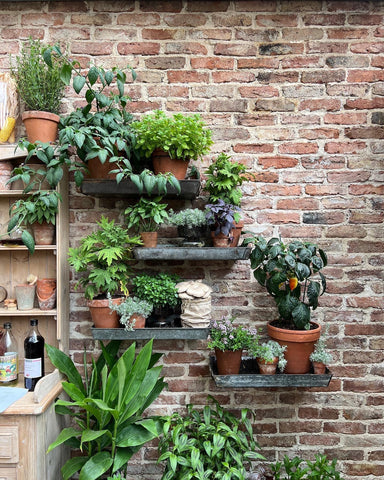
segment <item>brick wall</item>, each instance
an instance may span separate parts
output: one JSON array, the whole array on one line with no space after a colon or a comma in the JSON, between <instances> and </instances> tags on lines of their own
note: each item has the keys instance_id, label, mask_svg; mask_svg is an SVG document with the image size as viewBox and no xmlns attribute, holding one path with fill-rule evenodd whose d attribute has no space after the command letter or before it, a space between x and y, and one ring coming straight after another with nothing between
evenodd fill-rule
<instances>
[{"instance_id":1,"label":"brick wall","mask_svg":"<svg viewBox=\"0 0 384 480\"><path fill-rule=\"evenodd\" d=\"M264 454L272 460L285 453L308 457L321 450L338 459L347 480L384 478L384 398L383 237L384 71L384 1L299 0L171 1L130 1L0 2L0 68L8 68L8 53L17 53L22 39L30 35L48 42L67 42L69 51L85 65L91 60L107 66L131 64L138 72L138 80L128 87L132 100L130 108L135 114L159 108L169 111L200 112L214 131L215 144L203 167L219 152L224 151L246 164L255 174L255 181L244 184L243 208L249 229L268 237L273 234L316 241L328 252L330 262L327 268L328 292L322 299L315 318L330 326L330 345L334 351L333 379L328 389L254 389L224 390L216 388L209 375L205 341L156 342L156 349L165 352L164 369L169 385L153 412L174 411L189 402L202 404L209 392L230 408L246 406L256 409L256 431ZM155 266L177 272L185 278L202 278L214 288L213 302L215 318L229 313L238 314L241 320L260 326L276 315L270 298L254 284L248 262L198 264L177 262ZM102 213L121 221L122 201L84 197L71 185L71 242L75 242L93 228ZM79 292L71 294L71 352L78 361L84 344L92 351L89 314ZM142 478L157 478L156 448L141 451L129 472ZM72 92L68 90L66 110L76 103Z\"/></svg>"}]
</instances>

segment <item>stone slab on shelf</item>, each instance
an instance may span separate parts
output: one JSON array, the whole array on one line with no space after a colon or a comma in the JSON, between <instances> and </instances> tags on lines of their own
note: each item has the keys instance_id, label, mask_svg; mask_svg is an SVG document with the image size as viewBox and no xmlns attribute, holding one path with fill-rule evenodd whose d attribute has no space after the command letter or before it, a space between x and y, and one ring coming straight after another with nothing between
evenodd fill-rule
<instances>
[{"instance_id":1,"label":"stone slab on shelf","mask_svg":"<svg viewBox=\"0 0 384 480\"><path fill-rule=\"evenodd\" d=\"M85 179L81 186L81 192L86 195L97 197L102 197L106 196L113 197L128 197L135 198L145 194L145 192L141 193L135 184L129 180L122 180L119 184L114 180ZM171 185L167 185L167 193L163 198L173 198L192 199L196 198L200 191L200 180L189 179L191 180L180 180L181 193L179 194L175 188ZM152 195L157 195L159 191L155 187Z\"/></svg>"},{"instance_id":2,"label":"stone slab on shelf","mask_svg":"<svg viewBox=\"0 0 384 480\"><path fill-rule=\"evenodd\" d=\"M239 375L218 375L216 364L216 358L212 355L209 362L211 374L216 386L226 388L259 388L282 387L327 387L333 375L327 370L326 374L318 375L312 373L304 374L290 374L278 373L274 375L261 375L258 371L257 363L255 359L246 357L243 358Z\"/></svg>"},{"instance_id":3,"label":"stone slab on shelf","mask_svg":"<svg viewBox=\"0 0 384 480\"><path fill-rule=\"evenodd\" d=\"M96 328L92 328L92 334L94 339L103 340L147 340L151 339L166 340L177 340L182 339L187 340L204 339L208 338L209 328L150 328L136 329L132 331L127 331L122 328L110 329Z\"/></svg>"},{"instance_id":4,"label":"stone slab on shelf","mask_svg":"<svg viewBox=\"0 0 384 480\"><path fill-rule=\"evenodd\" d=\"M227 248L211 247L184 247L162 246L160 245L155 248L148 248L138 247L133 250L134 257L139 260L200 260L204 261L213 260L245 260L249 258L250 253L250 249L246 247L231 247Z\"/></svg>"}]
</instances>

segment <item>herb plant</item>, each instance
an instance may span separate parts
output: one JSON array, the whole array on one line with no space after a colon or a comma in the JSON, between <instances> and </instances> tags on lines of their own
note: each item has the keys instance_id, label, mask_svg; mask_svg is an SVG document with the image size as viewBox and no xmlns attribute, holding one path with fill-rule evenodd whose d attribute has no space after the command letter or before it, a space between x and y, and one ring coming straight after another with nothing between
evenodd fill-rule
<instances>
[{"instance_id":1,"label":"herb plant","mask_svg":"<svg viewBox=\"0 0 384 480\"><path fill-rule=\"evenodd\" d=\"M151 303L155 307L166 307L164 306L176 307L180 302L176 285L180 280L179 276L165 273L159 273L155 275L139 274L132 279L133 289L135 296Z\"/></svg>"},{"instance_id":2,"label":"herb plant","mask_svg":"<svg viewBox=\"0 0 384 480\"><path fill-rule=\"evenodd\" d=\"M158 230L159 226L169 218L166 209L168 205L164 203L160 203L163 197L160 196L149 199L140 196L140 200L134 205L126 208L124 213L127 217L127 225L128 229L133 228L139 232L150 232Z\"/></svg>"},{"instance_id":3,"label":"herb plant","mask_svg":"<svg viewBox=\"0 0 384 480\"><path fill-rule=\"evenodd\" d=\"M120 285L126 285L131 271L129 266L129 262L132 258L132 249L136 246L141 244L139 237L133 237L129 236L127 230L120 225L116 225L114 221L103 216L98 223L97 221L98 229L82 239L79 246L75 248L69 248L69 263L76 271L83 274L76 284L75 288L81 286L85 288L84 294L87 299L91 300L98 295L106 295L108 291L113 296L119 289Z\"/></svg>"},{"instance_id":4,"label":"herb plant","mask_svg":"<svg viewBox=\"0 0 384 480\"><path fill-rule=\"evenodd\" d=\"M322 363L327 366L333 361L333 357L331 353L327 351L326 344L326 332L325 334L321 334L320 338L318 340L315 344L314 349L310 356L310 360L313 362L317 362Z\"/></svg>"},{"instance_id":5,"label":"herb plant","mask_svg":"<svg viewBox=\"0 0 384 480\"><path fill-rule=\"evenodd\" d=\"M280 317L281 328L302 329L310 329L310 323L311 309L315 310L318 305L318 298L326 291L326 280L321 271L327 264L327 257L324 251L313 244L308 242L294 241L286 245L278 238L272 238L268 242L262 237L249 237L244 240L243 244L247 245L251 243L255 246L250 255L251 267L254 271L254 276L259 283L266 288L268 292L275 300ZM319 280L314 279L314 274L318 274Z\"/></svg>"},{"instance_id":6,"label":"herb plant","mask_svg":"<svg viewBox=\"0 0 384 480\"><path fill-rule=\"evenodd\" d=\"M149 302L145 300L135 297L127 296L121 304L117 304L113 303L110 295L106 295L109 300L109 308L117 312L120 317L119 320L121 324L125 326L125 330L132 331L135 324L135 320L130 320L131 316L135 314L144 316L146 318L151 314L153 309L153 305Z\"/></svg>"},{"instance_id":7,"label":"herb plant","mask_svg":"<svg viewBox=\"0 0 384 480\"><path fill-rule=\"evenodd\" d=\"M221 320L212 320L210 324L210 331L208 344L208 348L213 349L217 349L223 351L233 351L246 349L250 348L253 344L257 344L259 339L258 332L254 329L248 328L242 325L235 326L234 323L235 317L228 318L224 318Z\"/></svg>"},{"instance_id":8,"label":"herb plant","mask_svg":"<svg viewBox=\"0 0 384 480\"><path fill-rule=\"evenodd\" d=\"M176 226L188 226L192 227L203 226L207 224L205 213L201 210L196 208L194 209L186 209L176 213L172 212L169 217L169 223Z\"/></svg>"},{"instance_id":9,"label":"herb plant","mask_svg":"<svg viewBox=\"0 0 384 480\"><path fill-rule=\"evenodd\" d=\"M65 84L60 76L62 65L62 61L58 58L53 60L50 67L46 64L43 57L46 49L52 47L43 45L40 41L30 38L21 45L20 53L16 58L13 64L11 60L11 75L15 80L18 92L21 99L25 104L25 110L45 111L57 114L60 112L61 105L61 101L64 95Z\"/></svg>"},{"instance_id":10,"label":"herb plant","mask_svg":"<svg viewBox=\"0 0 384 480\"><path fill-rule=\"evenodd\" d=\"M291 459L287 456L284 456L283 462L277 462L271 465L272 472L274 473L274 480L300 480L298 479L307 480L343 480L339 471L336 470L336 459L329 461L325 455L319 454L315 456L315 462L308 461L304 461L297 456ZM284 467L285 475L281 472Z\"/></svg>"},{"instance_id":11,"label":"herb plant","mask_svg":"<svg viewBox=\"0 0 384 480\"><path fill-rule=\"evenodd\" d=\"M249 354L254 358L263 360L266 363L272 363L277 356L278 359L278 367L281 372L283 372L287 363L287 361L284 356L284 353L287 347L288 346L282 346L275 341L269 339L269 341L259 344L256 342L251 343L248 350Z\"/></svg>"},{"instance_id":12,"label":"herb plant","mask_svg":"<svg viewBox=\"0 0 384 480\"><path fill-rule=\"evenodd\" d=\"M192 405L187 405L187 412L184 416L177 412L170 416L164 417L163 434L159 443L159 462L166 461L162 480L171 480L191 479L208 480L218 478L225 480L235 479L240 480L245 480L249 466L251 461L264 459L264 457L256 451L259 447L254 438L251 420L254 414L248 409L242 409L240 418L222 408L214 397L207 397L213 405L207 405L200 411Z\"/></svg>"},{"instance_id":13,"label":"herb plant","mask_svg":"<svg viewBox=\"0 0 384 480\"><path fill-rule=\"evenodd\" d=\"M149 158L155 149L160 149L168 153L171 158L182 159L186 161L200 159L204 154L208 153L213 142L211 136L211 131L207 129L199 114L186 116L178 112L172 116L168 116L162 111L158 110L153 113L143 116L140 121L133 122L132 127L136 135L136 148L139 154L145 158Z\"/></svg>"},{"instance_id":14,"label":"herb plant","mask_svg":"<svg viewBox=\"0 0 384 480\"><path fill-rule=\"evenodd\" d=\"M206 218L208 223L217 236L220 232L226 236L229 236L231 231L235 226L235 222L239 220L239 214L240 208L230 204L226 204L223 200L219 199L215 204L206 204Z\"/></svg>"},{"instance_id":15,"label":"herb plant","mask_svg":"<svg viewBox=\"0 0 384 480\"><path fill-rule=\"evenodd\" d=\"M56 440L48 447L48 452L60 445L67 444L79 450L79 455L68 460L62 468L63 479L68 480L80 471L80 480L98 480L105 474L112 475L117 472L123 472L124 476L117 474L114 478L125 478L127 465L131 457L146 443L159 436L161 432L161 420L157 417L144 417L144 412L160 394L166 384L160 376L162 367L154 365L161 356L152 352L152 339L141 350L135 359L135 342L117 359L119 342L113 341L106 346L101 343L102 355L96 360L92 357L92 369L89 376L86 361L86 352L84 352L84 362L85 380L82 379L70 357L55 347L46 344L48 355L53 365L68 378L63 384L63 389L70 400L57 400L55 405L57 414L72 416L73 426L63 429Z\"/></svg>"}]
</instances>

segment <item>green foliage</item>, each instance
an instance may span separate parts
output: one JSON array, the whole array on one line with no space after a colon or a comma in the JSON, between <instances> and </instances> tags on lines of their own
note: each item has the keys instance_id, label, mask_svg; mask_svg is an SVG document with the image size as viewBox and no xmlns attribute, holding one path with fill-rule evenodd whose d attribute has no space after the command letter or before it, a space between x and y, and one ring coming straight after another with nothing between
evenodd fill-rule
<instances>
[{"instance_id":1,"label":"green foliage","mask_svg":"<svg viewBox=\"0 0 384 480\"><path fill-rule=\"evenodd\" d=\"M51 47L43 45L40 41L30 38L21 45L20 53L15 60L14 65L11 58L11 75L15 79L17 90L21 99L25 104L25 110L30 110L45 111L58 114L61 107L61 101L64 95L65 84L60 77L60 72L62 67L62 63L60 59L54 59L50 68L45 62L43 57L45 49Z\"/></svg>"},{"instance_id":2,"label":"green foliage","mask_svg":"<svg viewBox=\"0 0 384 480\"><path fill-rule=\"evenodd\" d=\"M130 317L134 314L141 315L147 318L151 314L153 309L153 305L149 302L145 300L135 297L127 296L121 304L117 304L113 303L110 295L108 293L107 297L109 300L109 308L117 312L120 317L119 319L120 323L124 325L126 330L132 330L135 324L135 320L130 321Z\"/></svg>"},{"instance_id":3,"label":"green foliage","mask_svg":"<svg viewBox=\"0 0 384 480\"><path fill-rule=\"evenodd\" d=\"M322 363L327 366L333 361L333 357L331 353L327 351L326 343L327 333L327 328L324 334L323 332L320 337L316 343L315 342L314 352L311 353L310 358L311 362L318 362Z\"/></svg>"},{"instance_id":4,"label":"green foliage","mask_svg":"<svg viewBox=\"0 0 384 480\"><path fill-rule=\"evenodd\" d=\"M278 343L272 340L268 341L260 344L255 342L251 343L248 349L248 352L252 357L261 359L267 363L272 363L277 356L278 358L278 367L281 373L283 372L287 363L287 361L284 356L284 353L287 347L288 346L282 346Z\"/></svg>"},{"instance_id":5,"label":"green foliage","mask_svg":"<svg viewBox=\"0 0 384 480\"><path fill-rule=\"evenodd\" d=\"M223 200L219 199L215 204L206 204L206 217L208 225L211 225L212 230L215 231L215 235L221 233L229 237L231 230L235 227L235 222L238 222L240 218L240 208L236 206L230 204L226 204Z\"/></svg>"},{"instance_id":6,"label":"green foliage","mask_svg":"<svg viewBox=\"0 0 384 480\"><path fill-rule=\"evenodd\" d=\"M255 246L250 255L251 267L254 271L254 276L259 283L266 288L268 292L274 299L278 308L280 319L287 328L310 329L310 321L311 309L315 310L318 305L318 298L326 291L326 280L320 270L327 265L327 257L324 251L313 244L309 242L294 241L286 245L278 238L272 238L268 242L262 237L249 237L243 240L244 245L251 243ZM313 280L313 274L318 274L319 280Z\"/></svg>"},{"instance_id":7,"label":"green foliage","mask_svg":"<svg viewBox=\"0 0 384 480\"><path fill-rule=\"evenodd\" d=\"M252 345L258 344L259 338L256 330L252 328L248 328L241 325L235 326L233 323L236 317L231 317L227 319L225 317L221 320L212 320L210 324L210 331L208 344L208 348L213 349L217 348L218 349L224 351L228 350L233 351L251 348Z\"/></svg>"},{"instance_id":8,"label":"green foliage","mask_svg":"<svg viewBox=\"0 0 384 480\"><path fill-rule=\"evenodd\" d=\"M241 163L231 161L229 156L222 152L215 161L209 166L205 172L207 178L205 186L205 190L209 193L209 203L215 203L220 199L226 203L238 206L241 204L242 192L239 187L247 178L244 174L247 168Z\"/></svg>"},{"instance_id":9,"label":"green foliage","mask_svg":"<svg viewBox=\"0 0 384 480\"><path fill-rule=\"evenodd\" d=\"M203 226L207 224L205 213L201 210L196 208L194 209L184 209L177 213L171 212L169 218L169 223L176 226L188 226L192 227Z\"/></svg>"},{"instance_id":10,"label":"green foliage","mask_svg":"<svg viewBox=\"0 0 384 480\"><path fill-rule=\"evenodd\" d=\"M107 295L107 291L112 295L118 291L121 285L126 285L130 272L129 262L132 258L132 249L136 246L141 245L140 237L130 237L126 229L103 216L98 223L97 221L98 229L82 239L79 247L73 248L69 248L69 262L76 272L81 272L83 275L76 284L76 289L80 286L85 287L85 297L90 300L99 294Z\"/></svg>"},{"instance_id":11,"label":"green foliage","mask_svg":"<svg viewBox=\"0 0 384 480\"><path fill-rule=\"evenodd\" d=\"M274 473L274 480L297 480L301 479L306 480L343 480L339 471L336 470L336 459L329 461L325 455L319 454L315 456L315 461L313 462L306 460L303 466L304 461L297 456L291 459L287 456L284 456L283 462L277 462L271 465L272 472ZM284 469L286 475L282 476L282 466Z\"/></svg>"},{"instance_id":12,"label":"green foliage","mask_svg":"<svg viewBox=\"0 0 384 480\"><path fill-rule=\"evenodd\" d=\"M187 405L187 412L185 416L175 412L172 416L164 417L163 435L159 443L160 461L166 461L165 470L161 480L197 479L202 480L218 479L227 480L233 479L245 480L247 469L251 461L265 458L255 451L259 447L255 440L251 423L252 413L249 409L242 409L240 418L222 408L214 398L207 397L213 402L212 406L206 405L202 410L198 410L191 405Z\"/></svg>"},{"instance_id":13,"label":"green foliage","mask_svg":"<svg viewBox=\"0 0 384 480\"><path fill-rule=\"evenodd\" d=\"M153 113L146 115L139 121L134 122L132 126L137 136L136 147L140 155L149 158L155 149L160 149L169 153L170 157L185 160L198 160L203 155L209 152L210 147L213 142L211 136L211 131L207 129L199 114L186 116L180 113L175 114L171 117L167 116L163 111L158 110Z\"/></svg>"},{"instance_id":14,"label":"green foliage","mask_svg":"<svg viewBox=\"0 0 384 480\"><path fill-rule=\"evenodd\" d=\"M127 225L128 229L133 228L139 232L147 232L156 231L162 223L164 223L168 218L168 213L166 212L167 204L161 203L162 197L160 196L149 199L140 196L140 200L134 205L126 208L124 213L127 217Z\"/></svg>"},{"instance_id":15,"label":"green foliage","mask_svg":"<svg viewBox=\"0 0 384 480\"><path fill-rule=\"evenodd\" d=\"M103 354L96 360L92 358L92 367L90 377L87 372L86 353L84 351L84 368L86 375L83 381L71 359L63 352L50 345L45 345L52 364L66 376L69 381L63 382L63 389L70 400L57 400L55 406L57 414L71 416L75 426L64 428L56 440L48 447L48 452L60 445L66 444L81 451L81 455L68 460L62 468L63 479L67 480L80 471L79 480L97 480L104 474L113 474L121 470L126 470L126 466L132 456L146 443L159 436L161 432L161 420L156 417L143 417L144 412L158 396L166 385L160 375L162 366L154 366L160 356L152 353L152 339L142 349L135 359L135 342L117 359L119 342L110 342L106 347L102 344ZM114 478L121 478L117 474Z\"/></svg>"},{"instance_id":16,"label":"green foliage","mask_svg":"<svg viewBox=\"0 0 384 480\"><path fill-rule=\"evenodd\" d=\"M159 273L155 275L150 275L142 274L138 275L131 280L134 287L134 293L136 297L148 301L155 307L163 307L168 306L173 307L177 306L180 301L176 285L180 280L179 276L165 273Z\"/></svg>"}]
</instances>

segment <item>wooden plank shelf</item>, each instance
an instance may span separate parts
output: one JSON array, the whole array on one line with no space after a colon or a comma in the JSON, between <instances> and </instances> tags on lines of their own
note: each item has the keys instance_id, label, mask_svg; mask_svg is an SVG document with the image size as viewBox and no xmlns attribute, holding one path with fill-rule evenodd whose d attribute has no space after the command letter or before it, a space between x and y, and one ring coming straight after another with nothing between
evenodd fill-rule
<instances>
[{"instance_id":1,"label":"wooden plank shelf","mask_svg":"<svg viewBox=\"0 0 384 480\"><path fill-rule=\"evenodd\" d=\"M92 328L92 334L94 339L103 340L147 340L151 339L164 340L180 340L178 339L186 340L204 339L208 338L209 328L150 328L136 329L132 331L127 331L122 328L110 329Z\"/></svg>"},{"instance_id":2,"label":"wooden plank shelf","mask_svg":"<svg viewBox=\"0 0 384 480\"><path fill-rule=\"evenodd\" d=\"M21 244L11 244L3 243L5 244L0 244L0 251L9 251L24 250L28 250L26 246ZM56 245L35 245L35 250L38 251L56 251L57 247ZM3 241L6 242L6 240Z\"/></svg>"},{"instance_id":3,"label":"wooden plank shelf","mask_svg":"<svg viewBox=\"0 0 384 480\"><path fill-rule=\"evenodd\" d=\"M29 310L10 310L6 308L2 307L0 307L0 317L4 316L11 317L16 317L14 316L23 317L27 317L25 316L32 317L51 316L55 316L57 315L57 311L56 309L48 310L42 310L38 308L36 308Z\"/></svg>"},{"instance_id":4,"label":"wooden plank shelf","mask_svg":"<svg viewBox=\"0 0 384 480\"><path fill-rule=\"evenodd\" d=\"M4 144L0 145L0 161L7 160L11 160L15 158L27 157L27 152L23 150L20 149L16 143L14 144Z\"/></svg>"},{"instance_id":5,"label":"wooden plank shelf","mask_svg":"<svg viewBox=\"0 0 384 480\"><path fill-rule=\"evenodd\" d=\"M142 195L146 196L144 190L141 194L135 184L129 180L122 180L119 184L114 180L85 179L81 186L81 192L86 195L97 197L119 197L136 198ZM181 193L179 194L175 188L171 185L167 184L167 193L163 198L173 199L177 198L184 199L192 199L196 198L200 191L200 180L189 179L191 180L180 180ZM153 195L158 195L158 190L154 187Z\"/></svg>"},{"instance_id":6,"label":"wooden plank shelf","mask_svg":"<svg viewBox=\"0 0 384 480\"><path fill-rule=\"evenodd\" d=\"M259 388L282 387L290 388L291 387L327 387L333 375L327 370L326 374L318 375L312 373L304 374L285 374L278 373L274 375L260 375L256 360L248 357L243 358L239 375L218 375L216 363L216 358L210 355L210 368L211 374L216 386L226 388Z\"/></svg>"},{"instance_id":7,"label":"wooden plank shelf","mask_svg":"<svg viewBox=\"0 0 384 480\"><path fill-rule=\"evenodd\" d=\"M134 257L139 260L201 260L205 261L214 260L212 261L221 260L245 260L249 258L250 253L250 249L246 247L231 247L227 248L211 247L185 247L159 246L155 248L148 248L138 247L133 250Z\"/></svg>"}]
</instances>

